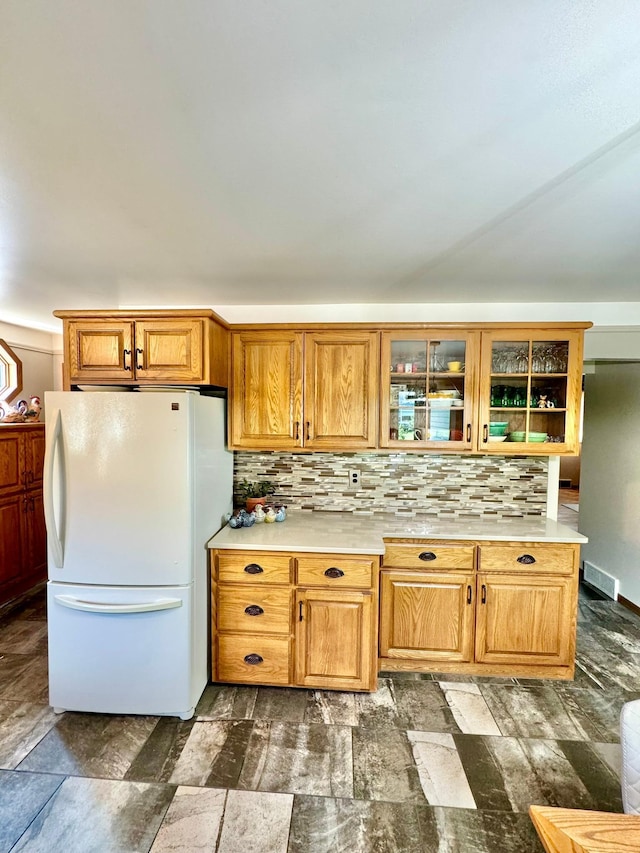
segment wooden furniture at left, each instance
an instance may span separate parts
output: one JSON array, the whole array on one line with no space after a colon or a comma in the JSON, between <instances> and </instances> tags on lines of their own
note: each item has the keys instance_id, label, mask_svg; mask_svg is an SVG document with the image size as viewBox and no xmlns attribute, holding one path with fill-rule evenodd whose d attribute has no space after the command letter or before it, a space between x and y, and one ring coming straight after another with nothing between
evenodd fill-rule
<instances>
[{"instance_id":1,"label":"wooden furniture at left","mask_svg":"<svg viewBox=\"0 0 640 853\"><path fill-rule=\"evenodd\" d=\"M45 439L44 424L32 424L0 425L0 604L6 603L46 578L46 541L42 489L42 476L44 460Z\"/></svg>"},{"instance_id":2,"label":"wooden furniture at left","mask_svg":"<svg viewBox=\"0 0 640 853\"><path fill-rule=\"evenodd\" d=\"M79 384L177 384L228 387L229 341L228 325L212 311L204 310L102 311L55 311L54 315L63 320L64 362L64 389Z\"/></svg>"},{"instance_id":3,"label":"wooden furniture at left","mask_svg":"<svg viewBox=\"0 0 640 853\"><path fill-rule=\"evenodd\" d=\"M233 550L211 551L212 591L212 680L216 681L361 691L375 691L377 684L377 558L365 555Z\"/></svg>"},{"instance_id":4,"label":"wooden furniture at left","mask_svg":"<svg viewBox=\"0 0 640 853\"><path fill-rule=\"evenodd\" d=\"M529 808L530 817L547 853L636 853L640 848L640 816L624 814L538 806L534 805Z\"/></svg>"}]
</instances>

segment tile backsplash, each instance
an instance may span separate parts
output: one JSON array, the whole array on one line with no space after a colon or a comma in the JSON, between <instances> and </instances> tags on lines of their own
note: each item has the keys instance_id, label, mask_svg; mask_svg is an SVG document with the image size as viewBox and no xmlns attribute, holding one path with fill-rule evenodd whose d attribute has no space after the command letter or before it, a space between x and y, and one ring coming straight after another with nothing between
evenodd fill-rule
<instances>
[{"instance_id":1,"label":"tile backsplash","mask_svg":"<svg viewBox=\"0 0 640 853\"><path fill-rule=\"evenodd\" d=\"M285 504L290 508L312 511L343 511L361 514L389 513L409 517L517 517L546 515L548 461L547 457L508 457L395 453L387 454L365 453L323 453L301 454L286 452L235 452L234 481L272 480L276 489L273 500ZM355 470L360 473L360 487L350 487L349 472Z\"/></svg>"}]
</instances>

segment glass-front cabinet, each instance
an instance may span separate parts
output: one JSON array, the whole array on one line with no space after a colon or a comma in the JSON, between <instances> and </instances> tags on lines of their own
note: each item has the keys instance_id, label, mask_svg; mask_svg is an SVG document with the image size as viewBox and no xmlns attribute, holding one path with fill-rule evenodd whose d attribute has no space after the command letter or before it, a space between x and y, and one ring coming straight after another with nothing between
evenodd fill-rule
<instances>
[{"instance_id":1,"label":"glass-front cabinet","mask_svg":"<svg viewBox=\"0 0 640 853\"><path fill-rule=\"evenodd\" d=\"M547 455L578 452L578 424L581 388L582 332L567 330L529 330L510 330L482 333L478 450L484 452L542 454Z\"/></svg>"},{"instance_id":2,"label":"glass-front cabinet","mask_svg":"<svg viewBox=\"0 0 640 853\"><path fill-rule=\"evenodd\" d=\"M440 447L450 449L471 449L474 438L474 426L472 420L479 353L479 333L450 330L424 330L384 332L382 338L381 415L380 445L384 447L406 449L410 447Z\"/></svg>"}]
</instances>

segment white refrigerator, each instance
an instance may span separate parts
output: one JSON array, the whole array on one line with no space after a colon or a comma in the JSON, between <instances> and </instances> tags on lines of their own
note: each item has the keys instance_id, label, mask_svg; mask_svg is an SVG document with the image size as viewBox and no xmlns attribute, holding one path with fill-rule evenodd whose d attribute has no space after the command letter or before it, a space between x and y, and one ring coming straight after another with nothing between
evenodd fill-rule
<instances>
[{"instance_id":1,"label":"white refrigerator","mask_svg":"<svg viewBox=\"0 0 640 853\"><path fill-rule=\"evenodd\" d=\"M190 719L208 679L208 614L207 541L222 525L232 503L232 453L225 448L225 405L222 399L202 396L190 390L150 389L146 391L46 392L46 445L44 489L48 547L49 700L54 709L123 714L174 715Z\"/></svg>"}]
</instances>

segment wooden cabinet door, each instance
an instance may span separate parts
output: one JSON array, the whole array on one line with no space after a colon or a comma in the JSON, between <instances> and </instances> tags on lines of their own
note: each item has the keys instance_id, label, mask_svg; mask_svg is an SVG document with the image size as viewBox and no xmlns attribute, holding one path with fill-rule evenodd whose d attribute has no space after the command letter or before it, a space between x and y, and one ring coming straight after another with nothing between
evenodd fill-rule
<instances>
[{"instance_id":1,"label":"wooden cabinet door","mask_svg":"<svg viewBox=\"0 0 640 853\"><path fill-rule=\"evenodd\" d=\"M477 578L476 657L477 662L492 663L543 665L568 665L573 663L575 644L577 577L480 573Z\"/></svg>"},{"instance_id":2,"label":"wooden cabinet door","mask_svg":"<svg viewBox=\"0 0 640 853\"><path fill-rule=\"evenodd\" d=\"M582 379L583 332L569 329L554 330L541 328L483 332L481 344L481 371L477 444L482 453L540 454L539 455L578 453L578 440Z\"/></svg>"},{"instance_id":3,"label":"wooden cabinet door","mask_svg":"<svg viewBox=\"0 0 640 853\"><path fill-rule=\"evenodd\" d=\"M32 488L36 486L42 486L45 448L45 436L44 425L40 428L33 428L26 431L24 436L25 444L24 462L25 468L25 483L28 488Z\"/></svg>"},{"instance_id":4,"label":"wooden cabinet door","mask_svg":"<svg viewBox=\"0 0 640 853\"><path fill-rule=\"evenodd\" d=\"M25 527L26 499L22 493L16 493L0 498L0 603L12 596L3 595L3 586L19 579L22 571L23 563L24 533Z\"/></svg>"},{"instance_id":5,"label":"wooden cabinet door","mask_svg":"<svg viewBox=\"0 0 640 853\"><path fill-rule=\"evenodd\" d=\"M375 690L377 675L373 598L371 593L324 590L299 590L296 595L295 617L296 622L295 683L300 686L333 689L356 690Z\"/></svg>"},{"instance_id":6,"label":"wooden cabinet door","mask_svg":"<svg viewBox=\"0 0 640 853\"><path fill-rule=\"evenodd\" d=\"M446 573L383 571L381 577L380 657L417 660L470 662L473 658L475 586L473 573L454 572Z\"/></svg>"},{"instance_id":7,"label":"wooden cabinet door","mask_svg":"<svg viewBox=\"0 0 640 853\"><path fill-rule=\"evenodd\" d=\"M204 339L203 320L195 318L174 318L163 320L136 320L135 325L135 346L134 361L136 378L140 379L166 382L195 383L204 382Z\"/></svg>"},{"instance_id":8,"label":"wooden cabinet door","mask_svg":"<svg viewBox=\"0 0 640 853\"><path fill-rule=\"evenodd\" d=\"M233 374L231 405L231 445L238 448L293 448L302 446L302 334L288 331L274 332L244 332L234 334L232 346Z\"/></svg>"},{"instance_id":9,"label":"wooden cabinet door","mask_svg":"<svg viewBox=\"0 0 640 853\"><path fill-rule=\"evenodd\" d=\"M122 320L106 320L69 321L67 329L69 361L69 376L72 383L106 380L115 380L126 381L134 378L133 340L134 334L133 323Z\"/></svg>"},{"instance_id":10,"label":"wooden cabinet door","mask_svg":"<svg viewBox=\"0 0 640 853\"><path fill-rule=\"evenodd\" d=\"M304 445L316 449L329 448L375 448L377 442L379 337L377 332L335 331L334 332L305 333Z\"/></svg>"},{"instance_id":11,"label":"wooden cabinet door","mask_svg":"<svg viewBox=\"0 0 640 853\"><path fill-rule=\"evenodd\" d=\"M35 583L39 580L46 578L47 552L47 543L43 499L42 492L37 489L26 493L26 500L24 518L25 524L23 542L24 576L31 579L31 583Z\"/></svg>"},{"instance_id":12,"label":"wooden cabinet door","mask_svg":"<svg viewBox=\"0 0 640 853\"><path fill-rule=\"evenodd\" d=\"M6 426L0 426L0 495L22 490L25 486L24 434L19 428L13 429Z\"/></svg>"}]
</instances>

